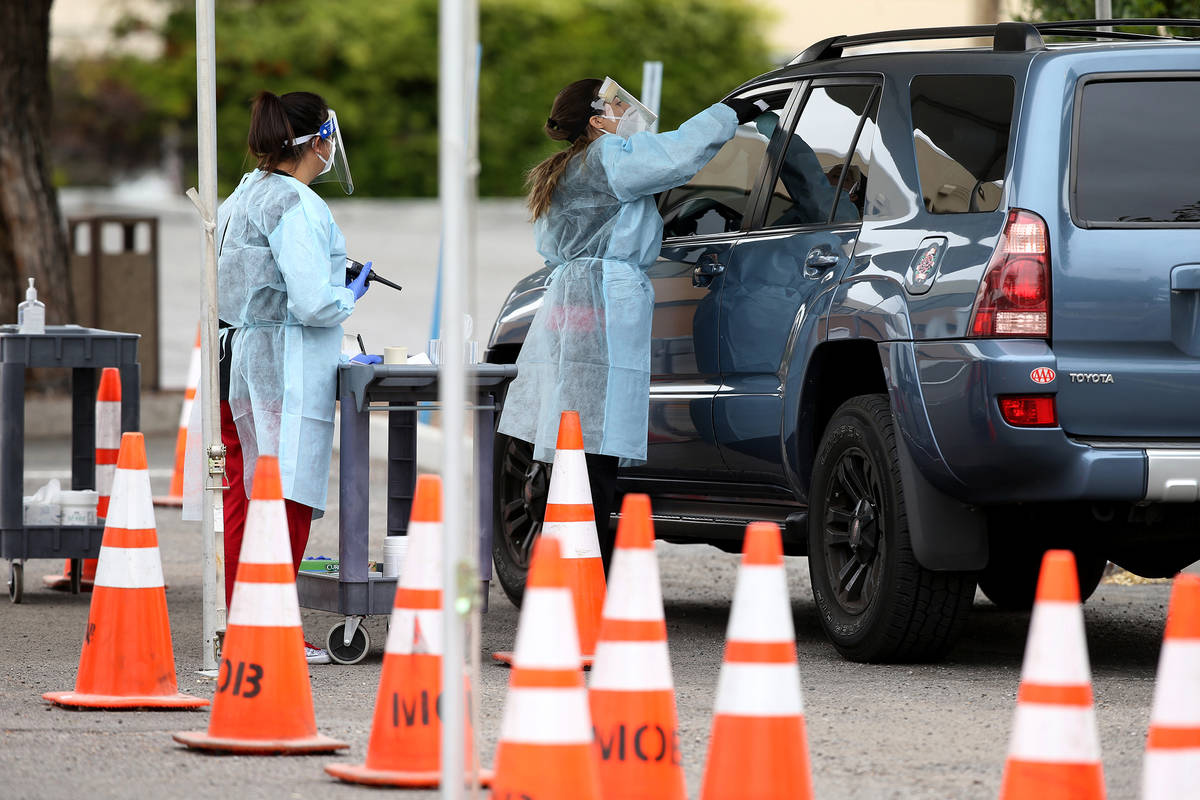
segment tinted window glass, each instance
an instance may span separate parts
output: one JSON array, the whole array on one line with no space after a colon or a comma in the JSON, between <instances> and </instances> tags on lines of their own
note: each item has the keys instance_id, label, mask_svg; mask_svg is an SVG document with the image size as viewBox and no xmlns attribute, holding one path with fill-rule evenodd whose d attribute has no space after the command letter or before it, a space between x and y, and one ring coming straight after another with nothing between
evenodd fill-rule
<instances>
[{"instance_id":1,"label":"tinted window glass","mask_svg":"<svg viewBox=\"0 0 1200 800\"><path fill-rule=\"evenodd\" d=\"M1084 87L1077 124L1074 212L1081 219L1096 222L1200 222L1200 141L1197 137L1197 111L1200 107L1200 80L1140 80L1090 83Z\"/></svg>"},{"instance_id":2,"label":"tinted window glass","mask_svg":"<svg viewBox=\"0 0 1200 800\"><path fill-rule=\"evenodd\" d=\"M930 213L957 213L995 211L1001 201L1013 109L1014 81L1009 76L918 76L912 80L910 88L915 150L924 205Z\"/></svg>"},{"instance_id":3,"label":"tinted window glass","mask_svg":"<svg viewBox=\"0 0 1200 800\"><path fill-rule=\"evenodd\" d=\"M787 144L765 217L767 227L809 224L825 224L832 218L837 222L861 221L866 185L867 160L874 127L873 85L818 87L810 92L794 131ZM848 168L846 162L867 105L872 104L864 131L863 148L857 148Z\"/></svg>"},{"instance_id":4,"label":"tinted window glass","mask_svg":"<svg viewBox=\"0 0 1200 800\"><path fill-rule=\"evenodd\" d=\"M754 123L738 126L735 135L689 183L664 193L660 198L659 208L664 221L664 236L672 237L715 234L740 230L751 192L760 173L770 134L761 132ZM765 94L760 90L744 97L766 100L771 108L762 118L778 120L793 88L789 86L770 90Z\"/></svg>"}]
</instances>

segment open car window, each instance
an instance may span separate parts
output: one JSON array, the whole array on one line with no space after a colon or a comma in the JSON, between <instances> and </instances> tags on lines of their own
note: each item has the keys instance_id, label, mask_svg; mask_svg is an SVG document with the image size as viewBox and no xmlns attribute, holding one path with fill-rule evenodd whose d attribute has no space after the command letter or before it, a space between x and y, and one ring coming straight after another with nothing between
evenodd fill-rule
<instances>
[{"instance_id":1,"label":"open car window","mask_svg":"<svg viewBox=\"0 0 1200 800\"><path fill-rule=\"evenodd\" d=\"M659 209L664 221L664 234L666 238L710 235L735 232L741 229L753 189L762 170L767 148L773 136L782 136L780 120L795 83L755 89L740 96L749 99L764 99L770 107L758 121L739 126L734 136L696 176L686 184L663 193L659 199Z\"/></svg>"}]
</instances>

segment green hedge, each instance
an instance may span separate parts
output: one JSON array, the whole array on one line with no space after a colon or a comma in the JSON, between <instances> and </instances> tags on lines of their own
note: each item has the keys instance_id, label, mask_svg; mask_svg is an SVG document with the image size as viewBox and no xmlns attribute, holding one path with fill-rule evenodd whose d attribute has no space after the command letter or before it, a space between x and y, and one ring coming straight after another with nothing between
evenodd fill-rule
<instances>
[{"instance_id":1,"label":"green hedge","mask_svg":"<svg viewBox=\"0 0 1200 800\"><path fill-rule=\"evenodd\" d=\"M223 0L217 3L217 105L221 190L227 192L250 163L245 144L250 98L261 88L281 93L301 89L319 92L338 111L358 194L380 196L431 196L437 192L437 132L438 0ZM556 148L541 130L556 91L579 77L608 75L639 92L643 59L664 61L663 129L669 129L747 79L770 68L762 31L767 21L750 0L481 0L480 28L483 45L480 118L481 194L520 195L523 171ZM165 56L153 62L126 57L83 67L89 75L106 74L81 84L128 86L162 128L180 131L185 166L193 173L195 136L194 5L190 0L169 0L173 9L158 31L165 43ZM122 29L144 30L140 20L126 19Z\"/></svg>"}]
</instances>

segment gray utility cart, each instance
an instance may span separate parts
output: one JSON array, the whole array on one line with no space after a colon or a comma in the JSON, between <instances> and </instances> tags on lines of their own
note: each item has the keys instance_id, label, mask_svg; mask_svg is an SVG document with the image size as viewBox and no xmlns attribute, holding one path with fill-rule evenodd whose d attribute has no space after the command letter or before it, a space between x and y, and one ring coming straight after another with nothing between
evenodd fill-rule
<instances>
[{"instance_id":1,"label":"gray utility cart","mask_svg":"<svg viewBox=\"0 0 1200 800\"><path fill-rule=\"evenodd\" d=\"M333 660L348 665L362 660L370 646L369 635L359 624L366 615L391 614L397 581L368 570L369 516L369 413L374 410L388 412L387 536L404 536L407 532L416 478L417 411L434 407L438 397L438 367L425 365L353 364L340 366L338 394L341 408L339 471L339 573L300 572L296 583L301 606L343 615L346 619L332 626L325 643ZM507 384L516 376L516 365L473 364L468 366L467 385L474 388L476 467L480 538L479 561L484 600L491 577L492 503L492 455L494 420Z\"/></svg>"},{"instance_id":2,"label":"gray utility cart","mask_svg":"<svg viewBox=\"0 0 1200 800\"><path fill-rule=\"evenodd\" d=\"M72 395L71 446L71 490L95 489L95 405L99 368L116 367L120 369L122 390L121 431L136 431L139 427L139 398L140 368L137 357L139 335L86 328L75 325L46 326L44 334L19 334L15 325L0 326L0 558L10 559L8 590L11 601L18 604L23 599L23 562L30 558L71 559L71 592L79 593L83 558L98 558L104 525L25 525L23 513L25 398L25 370L30 367L71 369Z\"/></svg>"}]
</instances>

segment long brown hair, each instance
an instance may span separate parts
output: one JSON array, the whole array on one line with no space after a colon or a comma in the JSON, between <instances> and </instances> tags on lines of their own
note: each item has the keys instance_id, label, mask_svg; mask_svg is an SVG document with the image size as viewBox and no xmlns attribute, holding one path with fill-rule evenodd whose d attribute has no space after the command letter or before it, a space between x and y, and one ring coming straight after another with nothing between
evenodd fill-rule
<instances>
[{"instance_id":1,"label":"long brown hair","mask_svg":"<svg viewBox=\"0 0 1200 800\"><path fill-rule=\"evenodd\" d=\"M303 154L303 148L312 142L299 145L290 145L291 141L298 137L317 132L328 116L328 106L320 95L308 92L292 92L279 96L267 91L261 91L256 96L253 103L248 139L248 145L251 152L258 160L258 168L265 172L274 171L280 164L299 159Z\"/></svg>"},{"instance_id":2,"label":"long brown hair","mask_svg":"<svg viewBox=\"0 0 1200 800\"><path fill-rule=\"evenodd\" d=\"M549 157L530 169L526 175L527 203L533 220L537 220L548 211L554 191L571 159L584 151L593 139L588 122L597 112L591 107L603 82L598 79L583 79L569 84L558 93L553 103L550 116L544 126L545 133L553 140L570 142L570 147Z\"/></svg>"}]
</instances>

